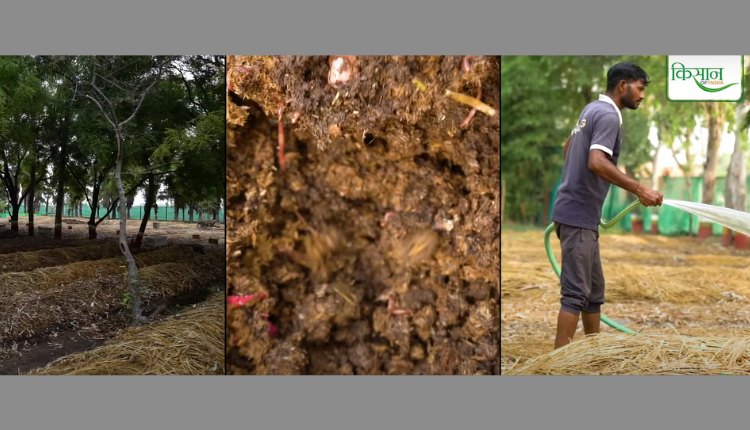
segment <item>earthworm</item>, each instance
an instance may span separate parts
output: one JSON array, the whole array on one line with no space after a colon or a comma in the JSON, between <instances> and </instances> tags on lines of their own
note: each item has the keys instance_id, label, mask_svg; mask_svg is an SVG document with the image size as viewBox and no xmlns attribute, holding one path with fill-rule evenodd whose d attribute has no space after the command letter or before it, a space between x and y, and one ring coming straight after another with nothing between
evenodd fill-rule
<instances>
[{"instance_id":1,"label":"earthworm","mask_svg":"<svg viewBox=\"0 0 750 430\"><path fill-rule=\"evenodd\" d=\"M277 327L270 321L267 313L263 313L262 315L261 313L261 317L267 322L269 330L269 335L272 337L276 337L279 331Z\"/></svg>"},{"instance_id":2,"label":"earthworm","mask_svg":"<svg viewBox=\"0 0 750 430\"><path fill-rule=\"evenodd\" d=\"M471 67L470 62L469 62L471 58L475 57L473 56L468 55L466 56L465 56L462 62L464 72L468 73L470 71Z\"/></svg>"},{"instance_id":3,"label":"earthworm","mask_svg":"<svg viewBox=\"0 0 750 430\"><path fill-rule=\"evenodd\" d=\"M256 294L244 296L227 296L227 300L229 304L239 306L243 305L250 302L255 299L263 300L267 297L265 293Z\"/></svg>"},{"instance_id":4,"label":"earthworm","mask_svg":"<svg viewBox=\"0 0 750 430\"><path fill-rule=\"evenodd\" d=\"M466 118L460 125L461 128L466 128L469 124L473 118L477 110L476 108L473 108L469 114ZM462 63L464 72L468 73L471 69L471 65L469 61L473 56L465 56ZM481 80L479 83L477 99L481 101L482 91Z\"/></svg>"},{"instance_id":5,"label":"earthworm","mask_svg":"<svg viewBox=\"0 0 750 430\"><path fill-rule=\"evenodd\" d=\"M393 315L409 315L413 313L413 311L409 309L395 309L394 306L395 298L393 294L389 294L388 306L387 308L389 313Z\"/></svg>"},{"instance_id":6,"label":"earthworm","mask_svg":"<svg viewBox=\"0 0 750 430\"><path fill-rule=\"evenodd\" d=\"M395 215L396 215L395 212L387 212L384 216L384 218L382 222L381 221L381 226L385 226L391 218Z\"/></svg>"},{"instance_id":7,"label":"earthworm","mask_svg":"<svg viewBox=\"0 0 750 430\"><path fill-rule=\"evenodd\" d=\"M473 108L470 112L468 116L466 118L460 125L461 128L467 128L469 124L477 111L477 108ZM481 81L478 88L478 92L477 99L481 101L482 93Z\"/></svg>"}]
</instances>

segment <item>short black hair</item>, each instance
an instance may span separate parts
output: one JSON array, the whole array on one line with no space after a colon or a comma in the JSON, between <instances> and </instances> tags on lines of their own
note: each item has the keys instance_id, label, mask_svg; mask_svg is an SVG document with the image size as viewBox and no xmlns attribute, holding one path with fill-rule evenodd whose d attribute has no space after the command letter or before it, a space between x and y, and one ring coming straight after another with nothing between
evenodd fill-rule
<instances>
[{"instance_id":1,"label":"short black hair","mask_svg":"<svg viewBox=\"0 0 750 430\"><path fill-rule=\"evenodd\" d=\"M635 81L643 81L646 86L650 82L648 76L644 70L638 66L630 62L622 62L617 64L616 64L610 68L607 74L607 91L613 91L617 85L622 79L629 83Z\"/></svg>"}]
</instances>

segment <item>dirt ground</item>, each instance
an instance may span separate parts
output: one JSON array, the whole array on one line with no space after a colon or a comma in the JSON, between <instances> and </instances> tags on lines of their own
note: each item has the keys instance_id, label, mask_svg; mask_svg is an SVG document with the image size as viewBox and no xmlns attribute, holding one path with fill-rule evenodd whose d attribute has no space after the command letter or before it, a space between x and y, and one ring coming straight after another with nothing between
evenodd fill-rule
<instances>
[{"instance_id":1,"label":"dirt ground","mask_svg":"<svg viewBox=\"0 0 750 430\"><path fill-rule=\"evenodd\" d=\"M117 301L111 303L112 297L119 297L123 292L112 286L122 284L117 276L95 278L91 277L78 279L73 284L56 286L54 291L39 291L40 296L44 294L60 297L55 309L49 310L71 317L30 336L10 336L0 335L0 374L17 374L41 367L61 356L94 348L117 334L130 323L130 311ZM144 314L148 315L161 307L153 321L161 320L205 299L209 293L224 289L221 262L224 257L224 229L199 230L196 224L185 223L161 222L160 228L155 231L150 223L145 236L157 233L167 235L168 247L184 244L204 246L208 256L216 254L213 265L207 260L194 270L212 273L204 278L210 283L173 297L149 297L144 307ZM99 235L97 240L88 240L87 219L65 218L69 223L63 223L63 239L55 239L39 235L32 237L27 236L26 221L20 222L18 235L8 232L9 226L0 231L4 237L0 239L0 254L40 251L49 249L66 248L75 254L75 248L118 241L116 231L119 227L119 221L109 220L103 222L98 229ZM65 294L66 288L76 288L77 283L96 283L101 292L89 298L93 305L107 299L109 304L94 311L69 307L70 303L69 297L57 296L53 294ZM54 217L36 217L35 226L54 226ZM128 233L131 238L137 233L140 221L128 220ZM43 309L24 309L25 314L45 313ZM31 303L50 303L56 299L33 299ZM151 251L147 246L140 250L134 251L135 255ZM219 238L219 244L208 244L208 238ZM0 315L0 318L13 319L19 315ZM12 328L12 321L7 321L0 325ZM20 278L31 272L18 272ZM26 324L34 325L33 320L25 319ZM193 239L192 234L200 234L200 239ZM32 296L38 293L24 291ZM186 260L193 256L186 254Z\"/></svg>"},{"instance_id":2,"label":"dirt ground","mask_svg":"<svg viewBox=\"0 0 750 430\"><path fill-rule=\"evenodd\" d=\"M157 221L160 228L154 229L153 220L148 223L143 237L154 235L165 235L169 245L180 244L198 244L209 245L208 238L219 239L219 245L225 244L225 229L224 224L218 224L215 228L204 230L199 228L197 223L165 221ZM63 223L62 238L73 240L88 240L88 218L63 217ZM24 246L34 247L33 243L51 243L54 247L67 245L35 230L40 227L49 227L54 228L54 217L42 216L34 216L35 235L33 240L23 240ZM12 240L16 236L28 236L28 218L19 218L19 230L17 234L10 230L10 217L0 219L0 225L7 225L0 229L0 245L6 240ZM120 220L106 219L100 223L97 229L97 240L104 241L117 241ZM130 239L134 238L140 228L141 220L129 219L127 223L127 232ZM199 239L194 239L192 235L199 235Z\"/></svg>"},{"instance_id":3,"label":"dirt ground","mask_svg":"<svg viewBox=\"0 0 750 430\"><path fill-rule=\"evenodd\" d=\"M606 283L606 302L601 312L616 322L643 334L677 334L694 337L738 337L750 335L750 290L748 265L750 254L722 247L717 237L702 242L695 238L683 237L671 238L654 235L621 235L601 234L600 249ZM553 350L560 295L559 281L552 268L545 252L543 232L517 232L504 230L502 234L501 263L501 368L504 372L529 359ZM551 240L556 258L561 261L559 240L553 234ZM614 329L602 323L602 331L615 333ZM575 341L584 335L580 322Z\"/></svg>"},{"instance_id":4,"label":"dirt ground","mask_svg":"<svg viewBox=\"0 0 750 430\"><path fill-rule=\"evenodd\" d=\"M255 296L249 303L229 307L227 321L228 374L498 374L499 117L477 112L466 128L460 127L472 108L444 96L446 89L474 97L481 82L483 102L496 109L499 104L499 57L475 57L468 72L462 68L464 57L351 57L343 61L351 79L344 83L329 84L336 57L236 57L229 57L227 184L227 282L230 296ZM278 143L283 132L283 151ZM284 106L279 127L279 109Z\"/></svg>"}]
</instances>

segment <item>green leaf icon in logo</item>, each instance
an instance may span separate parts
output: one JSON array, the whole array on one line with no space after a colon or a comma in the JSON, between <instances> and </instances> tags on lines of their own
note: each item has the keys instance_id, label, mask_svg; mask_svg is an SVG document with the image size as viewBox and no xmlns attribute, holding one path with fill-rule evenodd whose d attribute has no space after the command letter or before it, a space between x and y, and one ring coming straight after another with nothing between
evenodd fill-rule
<instances>
[{"instance_id":1,"label":"green leaf icon in logo","mask_svg":"<svg viewBox=\"0 0 750 430\"><path fill-rule=\"evenodd\" d=\"M718 92L737 84L737 83L730 84L723 87L717 88L710 88L706 87L699 83L695 77L694 78L694 79L697 85L703 90L707 92Z\"/></svg>"}]
</instances>

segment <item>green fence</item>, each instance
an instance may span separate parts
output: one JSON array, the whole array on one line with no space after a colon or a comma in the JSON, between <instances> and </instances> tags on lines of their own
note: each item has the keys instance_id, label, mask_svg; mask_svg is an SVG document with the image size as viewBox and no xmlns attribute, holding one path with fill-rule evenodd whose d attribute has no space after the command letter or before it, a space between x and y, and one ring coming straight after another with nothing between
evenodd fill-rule
<instances>
[{"instance_id":1,"label":"green fence","mask_svg":"<svg viewBox=\"0 0 750 430\"><path fill-rule=\"evenodd\" d=\"M647 208L640 206L632 211L631 215L639 217L643 220L643 227L645 231L651 231L653 215L658 218L658 232L663 235L671 236L686 235L691 231L690 225L692 218L692 234L698 234L700 221L699 217L669 206L664 206L653 208ZM666 199L702 202L703 190L703 177L692 178L690 187L686 178L672 178L666 177L660 179L659 190L664 193ZM605 221L611 219L625 209L627 205L636 200L636 196L616 186L612 185L603 206L602 217ZM715 184L713 205L724 207L724 202L726 182L725 178L717 178ZM626 231L632 231L632 216L625 216L618 225ZM722 226L714 223L712 229L714 235L722 235ZM643 186L653 188L652 179L638 180ZM557 186L552 193L550 206L553 207L557 191ZM745 211L750 212L750 198L747 198ZM746 181L750 191L750 176ZM690 193L692 187L692 200Z\"/></svg>"},{"instance_id":2,"label":"green fence","mask_svg":"<svg viewBox=\"0 0 750 430\"><path fill-rule=\"evenodd\" d=\"M156 213L152 208L150 220L175 221L175 207L165 207L159 206ZM130 219L134 219L138 220L143 219L145 208L142 206L130 207ZM46 207L42 204L40 212L35 214L37 216L55 216L56 207L52 206ZM186 221L190 221L189 210L180 211L177 221ZM91 208L84 204L81 216L87 218L91 215ZM71 207L65 205L63 215L66 217L71 217L73 213ZM100 207L97 212L97 218L104 216L108 209ZM25 206L22 205L20 209L20 218L28 217ZM213 213L203 213L202 220L213 220ZM0 218L10 217L10 207L4 213L0 213ZM194 211L193 218L194 223L199 221L199 214ZM224 211L219 211L219 221L224 222ZM111 219L114 215L110 213ZM117 215L119 218L119 210Z\"/></svg>"}]
</instances>

